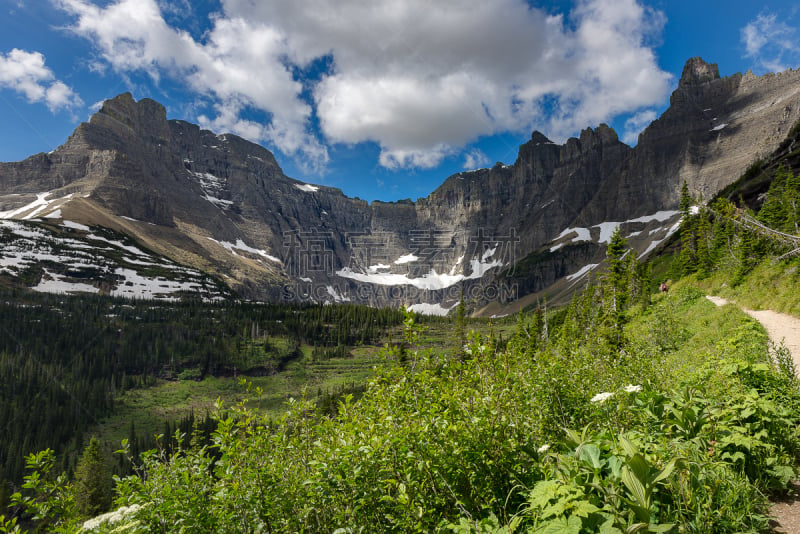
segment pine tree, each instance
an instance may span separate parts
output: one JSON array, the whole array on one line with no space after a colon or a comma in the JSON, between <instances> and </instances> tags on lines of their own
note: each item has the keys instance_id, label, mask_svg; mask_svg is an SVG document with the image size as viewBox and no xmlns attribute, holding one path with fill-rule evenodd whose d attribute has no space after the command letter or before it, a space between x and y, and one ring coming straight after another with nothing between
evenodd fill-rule
<instances>
[{"instance_id":1,"label":"pine tree","mask_svg":"<svg viewBox=\"0 0 800 534\"><path fill-rule=\"evenodd\" d=\"M103 452L99 441L96 437L92 437L77 465L75 473L75 503L81 513L92 518L109 510L112 499L112 480L107 460Z\"/></svg>"},{"instance_id":2,"label":"pine tree","mask_svg":"<svg viewBox=\"0 0 800 534\"><path fill-rule=\"evenodd\" d=\"M709 243L711 231L709 217L707 211L703 210L700 214L696 229L695 239L696 241L696 255L698 276L702 278L710 274L712 267L712 263L711 254L709 250Z\"/></svg>"},{"instance_id":3,"label":"pine tree","mask_svg":"<svg viewBox=\"0 0 800 534\"><path fill-rule=\"evenodd\" d=\"M627 242L621 235L618 227L611 236L607 249L606 255L608 266L607 284L611 294L610 309L615 313L622 311L627 303L629 279L627 266L624 257L627 250Z\"/></svg>"},{"instance_id":4,"label":"pine tree","mask_svg":"<svg viewBox=\"0 0 800 534\"><path fill-rule=\"evenodd\" d=\"M694 205L694 200L689 192L687 183L684 179L680 193L679 210L681 214L680 232L681 234L681 250L679 258L679 275L688 274L694 272L697 268L696 245L696 234L695 230L696 222L695 218L692 213L692 208Z\"/></svg>"},{"instance_id":5,"label":"pine tree","mask_svg":"<svg viewBox=\"0 0 800 534\"><path fill-rule=\"evenodd\" d=\"M681 187L679 205L679 210L681 214L684 219L691 215L691 208L694 204L694 200L690 194L689 191L687 182L684 180Z\"/></svg>"},{"instance_id":6,"label":"pine tree","mask_svg":"<svg viewBox=\"0 0 800 534\"><path fill-rule=\"evenodd\" d=\"M786 186L789 172L780 164L767 192L766 199L758 213L757 218L772 228L783 230L786 226L789 219L790 215L787 209Z\"/></svg>"},{"instance_id":7,"label":"pine tree","mask_svg":"<svg viewBox=\"0 0 800 534\"><path fill-rule=\"evenodd\" d=\"M745 275L749 273L757 264L759 260L757 249L757 237L747 230L743 230L740 234L736 249L738 266L730 283L734 286L738 285L743 280Z\"/></svg>"},{"instance_id":8,"label":"pine tree","mask_svg":"<svg viewBox=\"0 0 800 534\"><path fill-rule=\"evenodd\" d=\"M787 215L787 221L786 230L800 236L800 173L795 175L791 171L787 171L785 190L785 204Z\"/></svg>"},{"instance_id":9,"label":"pine tree","mask_svg":"<svg viewBox=\"0 0 800 534\"><path fill-rule=\"evenodd\" d=\"M608 271L603 285L600 289L600 297L603 301L601 306L592 305L588 303L588 312L593 314L600 323L591 325L592 330L599 326L600 337L606 339L610 347L617 349L623 344L623 332L624 312L630 300L630 288L632 280L632 273L625 257L628 252L627 242L621 235L620 230L616 229L609 242L606 254L608 265ZM605 310L602 316L596 316L601 309Z\"/></svg>"}]
</instances>

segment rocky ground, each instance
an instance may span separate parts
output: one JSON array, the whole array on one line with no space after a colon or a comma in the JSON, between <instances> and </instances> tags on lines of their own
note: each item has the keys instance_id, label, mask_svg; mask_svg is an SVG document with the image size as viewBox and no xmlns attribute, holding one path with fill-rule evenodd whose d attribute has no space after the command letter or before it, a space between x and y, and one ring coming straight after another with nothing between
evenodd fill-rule
<instances>
[{"instance_id":1,"label":"rocky ground","mask_svg":"<svg viewBox=\"0 0 800 534\"><path fill-rule=\"evenodd\" d=\"M769 310L757 311L742 309L749 315L763 324L771 339L776 345L783 343L791 352L796 368L800 374L800 319L789 315L779 313ZM786 534L800 533L800 481L796 481L787 495L774 501L770 511L773 519L771 523L773 532ZM723 298L708 296L707 298L719 306L730 303Z\"/></svg>"}]
</instances>

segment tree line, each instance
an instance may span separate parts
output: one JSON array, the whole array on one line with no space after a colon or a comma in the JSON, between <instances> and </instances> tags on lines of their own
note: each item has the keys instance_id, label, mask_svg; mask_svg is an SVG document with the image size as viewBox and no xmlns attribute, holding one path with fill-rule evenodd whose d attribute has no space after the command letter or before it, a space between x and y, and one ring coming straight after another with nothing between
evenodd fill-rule
<instances>
[{"instance_id":1,"label":"tree line","mask_svg":"<svg viewBox=\"0 0 800 534\"><path fill-rule=\"evenodd\" d=\"M779 256L786 253L793 253L800 241L800 175L795 175L789 167L779 164L766 193L760 196L760 201L748 206L741 198L735 203L720 195L706 205L699 199L692 198L685 181L682 187L679 207L682 217L679 233L680 252L670 271L670 277L675 278L696 273L700 279L706 277L719 267L723 266L733 271L732 285L737 285L763 259L772 255ZM763 223L763 230L754 224L747 224L748 220ZM785 237L798 236L797 242ZM761 169L758 164L753 168Z\"/></svg>"},{"instance_id":2,"label":"tree line","mask_svg":"<svg viewBox=\"0 0 800 534\"><path fill-rule=\"evenodd\" d=\"M87 430L115 411L115 400L124 390L150 386L158 379L199 379L208 375L219 376L279 373L288 361L301 356L300 344L315 345L317 359L348 355L347 347L377 342L387 328L400 324L403 316L400 310L376 309L354 305L329 306L315 305L242 303L207 304L195 302L163 303L90 296L72 296L31 293L19 290L0 292L0 482L0 504L8 489L22 480L26 454L50 447L57 452L55 468L72 474ZM142 442L142 450L153 445Z\"/></svg>"}]
</instances>

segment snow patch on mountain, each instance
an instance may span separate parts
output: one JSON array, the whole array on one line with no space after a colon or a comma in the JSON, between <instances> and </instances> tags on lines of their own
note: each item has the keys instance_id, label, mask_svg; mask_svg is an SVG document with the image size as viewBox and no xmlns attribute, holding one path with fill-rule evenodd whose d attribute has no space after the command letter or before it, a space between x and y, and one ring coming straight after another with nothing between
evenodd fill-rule
<instances>
[{"instance_id":1,"label":"snow patch on mountain","mask_svg":"<svg viewBox=\"0 0 800 534\"><path fill-rule=\"evenodd\" d=\"M91 231L91 228L85 225L75 222L67 220L62 220L61 226L67 227L67 228L89 232Z\"/></svg>"},{"instance_id":2,"label":"snow patch on mountain","mask_svg":"<svg viewBox=\"0 0 800 534\"><path fill-rule=\"evenodd\" d=\"M350 302L351 298L340 295L336 289L330 285L326 285L326 289L328 293L335 300L333 301L337 303L346 302Z\"/></svg>"},{"instance_id":3,"label":"snow patch on mountain","mask_svg":"<svg viewBox=\"0 0 800 534\"><path fill-rule=\"evenodd\" d=\"M302 191L307 192L316 192L320 189L318 188L320 187L309 184L294 184L296 188L297 188Z\"/></svg>"},{"instance_id":4,"label":"snow patch on mountain","mask_svg":"<svg viewBox=\"0 0 800 534\"><path fill-rule=\"evenodd\" d=\"M208 239L220 245L228 250L235 255L237 255L236 250L250 253L258 255L272 262L281 263L280 259L269 254L266 250L258 249L246 245L242 239L237 239L236 243L221 241L208 237Z\"/></svg>"},{"instance_id":5,"label":"snow patch on mountain","mask_svg":"<svg viewBox=\"0 0 800 534\"><path fill-rule=\"evenodd\" d=\"M568 280L574 283L587 274L592 270L600 264L589 264L586 265L576 272L572 274L565 277Z\"/></svg>"},{"instance_id":6,"label":"snow patch on mountain","mask_svg":"<svg viewBox=\"0 0 800 534\"><path fill-rule=\"evenodd\" d=\"M444 307L439 303L432 304L428 303L419 303L408 306L408 310L424 315L439 316L447 316L450 311L456 306L458 305L457 303L449 308Z\"/></svg>"},{"instance_id":7,"label":"snow patch on mountain","mask_svg":"<svg viewBox=\"0 0 800 534\"><path fill-rule=\"evenodd\" d=\"M500 267L504 265L499 259L489 261L489 258L495 254L497 247L484 252L480 258L473 258L470 262L471 271L469 275L461 274L453 274L456 268L464 257L460 258L449 274L438 273L434 267L427 273L417 277L412 277L407 273L380 272L379 268L388 267L381 264L369 267L366 272L357 272L348 267L335 272L338 276L361 282L385 286L398 286L407 285L426 290L438 290L445 289L465 280L482 278L491 268ZM407 263L420 260L415 255L410 254L399 258L408 260L401 263ZM413 260L407 259L412 256ZM399 260L393 262L397 264Z\"/></svg>"},{"instance_id":8,"label":"snow patch on mountain","mask_svg":"<svg viewBox=\"0 0 800 534\"><path fill-rule=\"evenodd\" d=\"M593 228L600 228L600 235L597 243L605 243L609 242L614 232L624 223L620 222L604 222L597 225L593 226Z\"/></svg>"},{"instance_id":9,"label":"snow patch on mountain","mask_svg":"<svg viewBox=\"0 0 800 534\"><path fill-rule=\"evenodd\" d=\"M361 282L385 286L394 286L409 285L420 289L429 290L437 290L444 289L453 285L464 279L463 275L459 275L453 276L445 274L438 274L434 268L428 273L420 277L412 278L405 274L398 274L389 272L373 273L358 273L347 267L335 272L338 276Z\"/></svg>"},{"instance_id":10,"label":"snow patch on mountain","mask_svg":"<svg viewBox=\"0 0 800 534\"><path fill-rule=\"evenodd\" d=\"M38 276L38 282L30 287L34 291L54 293L101 293L101 288L107 288L108 294L143 299L178 300L186 293L198 295L205 300L222 300L224 296L213 282L199 271L172 263L117 240L91 233L89 227L65 220L63 226L86 233L81 239L54 234L46 228L12 220L0 220L0 233L4 240L0 253L0 273L15 277L23 275ZM152 267L159 267L160 276L150 274ZM136 266L142 266L141 274Z\"/></svg>"},{"instance_id":11,"label":"snow patch on mountain","mask_svg":"<svg viewBox=\"0 0 800 534\"><path fill-rule=\"evenodd\" d=\"M99 289L94 286L80 282L74 282L64 279L58 274L50 272L44 268L42 277L39 283L30 289L38 292L62 294L87 293L95 294L99 293Z\"/></svg>"},{"instance_id":12,"label":"snow patch on mountain","mask_svg":"<svg viewBox=\"0 0 800 534\"><path fill-rule=\"evenodd\" d=\"M654 214L644 216L626 221L626 223L646 223L654 221L663 222L673 217L679 213L678 211L670 211L666 210L664 211L659 211Z\"/></svg>"},{"instance_id":13,"label":"snow patch on mountain","mask_svg":"<svg viewBox=\"0 0 800 534\"><path fill-rule=\"evenodd\" d=\"M567 244L580 242L593 241L591 234L591 229L595 228L599 228L599 236L597 240L597 244L608 243L611 237L615 231L624 225L637 223L642 224L647 224L653 222L664 222L678 215L678 211L663 210L656 213L635 218L620 222L613 221L600 223L589 228L577 227L564 229L552 242L557 242L573 233L577 234L570 240L557 243L550 248L550 252L554 252ZM642 231L638 230L629 233L626 237L633 237L639 235ZM662 229L650 230L649 235L662 231Z\"/></svg>"},{"instance_id":14,"label":"snow patch on mountain","mask_svg":"<svg viewBox=\"0 0 800 534\"><path fill-rule=\"evenodd\" d=\"M203 289L200 283L188 281L168 280L162 277L155 278L142 276L133 269L117 268L114 273L125 280L110 292L112 296L124 297L140 299L148 299L157 298L161 300L178 300L178 292L194 292Z\"/></svg>"},{"instance_id":15,"label":"snow patch on mountain","mask_svg":"<svg viewBox=\"0 0 800 534\"><path fill-rule=\"evenodd\" d=\"M590 229L586 228L576 227L574 228L568 228L562 231L553 241L557 241L575 232L576 236L569 241L562 243L560 243L550 248L550 252L554 252L563 246L568 243L572 243L592 241Z\"/></svg>"},{"instance_id":16,"label":"snow patch on mountain","mask_svg":"<svg viewBox=\"0 0 800 534\"><path fill-rule=\"evenodd\" d=\"M368 273L376 273L381 270L387 270L391 269L391 265L381 264L378 264L370 266L367 269Z\"/></svg>"},{"instance_id":17,"label":"snow patch on mountain","mask_svg":"<svg viewBox=\"0 0 800 534\"><path fill-rule=\"evenodd\" d=\"M229 208L234 202L233 201L220 198L224 192L227 181L210 173L204 173L188 171L196 180L202 191L202 197L219 208L224 210Z\"/></svg>"},{"instance_id":18,"label":"snow patch on mountain","mask_svg":"<svg viewBox=\"0 0 800 534\"><path fill-rule=\"evenodd\" d=\"M0 219L16 219L29 220L56 211L72 198L75 194L71 194L50 200L46 200L53 192L44 192L42 193L37 193L37 199L27 205L11 210L0 212Z\"/></svg>"},{"instance_id":19,"label":"snow patch on mountain","mask_svg":"<svg viewBox=\"0 0 800 534\"><path fill-rule=\"evenodd\" d=\"M393 262L398 265L405 264L418 261L420 259L415 255L410 253L403 256L402 256Z\"/></svg>"}]
</instances>

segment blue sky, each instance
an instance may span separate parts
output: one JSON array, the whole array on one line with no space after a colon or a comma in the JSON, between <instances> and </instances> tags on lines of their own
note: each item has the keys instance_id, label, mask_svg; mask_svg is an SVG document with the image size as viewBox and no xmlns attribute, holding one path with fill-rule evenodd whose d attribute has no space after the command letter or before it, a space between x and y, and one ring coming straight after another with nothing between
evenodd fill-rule
<instances>
[{"instance_id":1,"label":"blue sky","mask_svg":"<svg viewBox=\"0 0 800 534\"><path fill-rule=\"evenodd\" d=\"M166 105L168 117L192 121L219 133L233 132L270 148L289 177L340 188L349 196L386 200L424 197L454 172L515 161L519 145L537 128L557 143L603 121L613 126L624 141L634 144L638 133L665 109L687 58L697 56L718 64L722 76L751 70L757 74L800 66L800 10L793 1L770 0L766 2L662 0L302 0L33 0L0 0L0 161L15 161L56 147L106 99L128 90L138 99L150 97Z\"/></svg>"}]
</instances>

